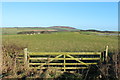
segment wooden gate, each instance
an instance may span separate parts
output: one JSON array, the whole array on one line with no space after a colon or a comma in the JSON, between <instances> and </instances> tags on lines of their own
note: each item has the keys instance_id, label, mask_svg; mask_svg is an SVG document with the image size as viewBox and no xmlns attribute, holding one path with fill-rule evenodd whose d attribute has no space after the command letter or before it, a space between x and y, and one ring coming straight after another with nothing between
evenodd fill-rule
<instances>
[{"instance_id":1,"label":"wooden gate","mask_svg":"<svg viewBox=\"0 0 120 80\"><path fill-rule=\"evenodd\" d=\"M28 52L26 47L24 50L24 63L26 66L27 67L31 69L31 68L36 69L41 69L54 68L59 69L63 71L69 71L82 69L86 69L89 67L87 66L94 65L98 64L98 62L105 62L103 61L107 60L108 52L108 45L106 49L104 52Z\"/></svg>"}]
</instances>

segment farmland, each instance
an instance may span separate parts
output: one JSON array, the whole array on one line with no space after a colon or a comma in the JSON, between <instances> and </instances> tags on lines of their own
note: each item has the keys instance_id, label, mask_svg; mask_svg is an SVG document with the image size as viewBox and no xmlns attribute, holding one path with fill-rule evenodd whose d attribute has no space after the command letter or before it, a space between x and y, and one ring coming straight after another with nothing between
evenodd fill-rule
<instances>
[{"instance_id":1,"label":"farmland","mask_svg":"<svg viewBox=\"0 0 120 80\"><path fill-rule=\"evenodd\" d=\"M15 2L15 1L9 2L11 1L3 1L2 6L2 21L0 29L1 50L0 55L0 80L58 80L120 80L120 47L119 43L120 37L120 30L118 30L118 7L118 2L113 2L113 1L105 3L102 1L97 2L79 1L56 1L52 2L48 1L35 1L30 0L26 1L19 1Z\"/></svg>"},{"instance_id":2,"label":"farmland","mask_svg":"<svg viewBox=\"0 0 120 80\"><path fill-rule=\"evenodd\" d=\"M88 35L88 32L53 32L55 33L47 34L43 34L27 35L21 34L3 35L2 40L3 44L7 45L14 44L21 46L27 47L29 51L40 52L70 52L87 51L103 51L108 44L109 48L110 52L114 52L116 51L118 46L117 47L118 41L118 37L114 35L115 36L103 35L95 35L95 33L91 32L90 31Z\"/></svg>"},{"instance_id":3,"label":"farmland","mask_svg":"<svg viewBox=\"0 0 120 80\"><path fill-rule=\"evenodd\" d=\"M86 71L90 71L91 72L87 74L87 78L85 70L82 75L80 72L71 74L72 73L61 73L60 70L55 69L54 73L51 73L53 69L50 68L46 69L46 71L43 70L42 72L35 69L28 69L24 64L20 63L18 58L16 57L19 57L18 54L23 52L24 48L28 48L29 53L30 52L41 53L43 54L46 53L50 55L52 53L64 53L71 52L71 54L75 53L76 52L102 52L105 50L106 46L109 46L109 53L117 53L118 45L118 36L116 35L108 35L111 33L105 33L86 31L75 31L75 29L64 29L59 28L55 29L56 27L54 29L52 28L29 28L4 28L2 32L3 54L3 76L6 78L13 78L17 77L18 78L22 78L25 76L27 77L42 78L43 74L44 74L44 76L43 78L57 78L58 76L58 80L62 75L63 78L68 77L72 77L73 79L77 78L81 80L85 79L86 77L86 80L93 80L94 76L96 80L101 73L103 77L101 78L106 80L108 78L106 74L102 74L108 69L108 67L104 67L108 65L106 64L98 64L99 68L93 67L97 69L93 69L91 67L93 66L88 66L91 68ZM34 30L38 31L43 30L60 30L56 32L45 33L37 34L18 34L16 33L24 31L28 31L30 30ZM119 74L115 71L117 69L116 64L112 64L111 62L116 62L116 59L113 58L118 54L114 54L109 61L109 62L111 65L109 72L110 71L109 75L111 75L111 73L115 73ZM116 77L115 76L111 76L110 79L116 79ZM99 74L94 73L94 70L97 70L95 71ZM68 56L66 57L69 57L71 59L75 59ZM99 72L99 70L100 69L103 71ZM68 30L69 31L64 31L64 30ZM50 74L54 74L55 75L50 75ZM22 60L24 60L23 57ZM114 70L114 71L112 71L110 70ZM48 74L49 76L49 77L47 76ZM91 78L93 78L92 79L88 79ZM36 63L39 64L41 63Z\"/></svg>"}]
</instances>

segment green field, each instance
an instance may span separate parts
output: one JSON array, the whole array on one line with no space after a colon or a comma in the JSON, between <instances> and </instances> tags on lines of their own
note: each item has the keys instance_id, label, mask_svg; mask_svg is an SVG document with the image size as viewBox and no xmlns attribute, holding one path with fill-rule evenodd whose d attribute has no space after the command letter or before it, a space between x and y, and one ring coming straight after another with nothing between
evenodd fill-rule
<instances>
[{"instance_id":1,"label":"green field","mask_svg":"<svg viewBox=\"0 0 120 80\"><path fill-rule=\"evenodd\" d=\"M32 30L55 30L51 28L2 28L2 34L5 35L15 35L19 32Z\"/></svg>"},{"instance_id":2,"label":"green field","mask_svg":"<svg viewBox=\"0 0 120 80\"><path fill-rule=\"evenodd\" d=\"M47 34L43 34L27 35L16 35L18 34L10 35L3 35L2 40L3 44L6 45L15 44L19 46L27 47L29 51L36 52L70 52L87 51L103 51L105 50L105 46L109 45L109 52L116 52L118 48L118 38L117 36L103 35L96 35L92 33L88 35L88 32L87 35L84 31L84 33L80 32L54 32L56 33Z\"/></svg>"},{"instance_id":3,"label":"green field","mask_svg":"<svg viewBox=\"0 0 120 80\"><path fill-rule=\"evenodd\" d=\"M27 27L19 28L21 27L17 28L18 27L14 28L2 28L2 34L5 35L15 35L19 32L29 31L36 30L51 30L64 31L64 30L69 31L79 31L79 29L75 29L63 28L54 28L50 27L46 28L39 27L37 28L31 27L32 28Z\"/></svg>"}]
</instances>

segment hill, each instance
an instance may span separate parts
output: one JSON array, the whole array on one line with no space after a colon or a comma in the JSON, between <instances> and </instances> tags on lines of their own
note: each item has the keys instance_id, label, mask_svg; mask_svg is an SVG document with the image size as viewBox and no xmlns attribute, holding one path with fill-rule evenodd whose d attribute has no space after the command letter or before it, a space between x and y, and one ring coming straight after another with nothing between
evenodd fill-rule
<instances>
[{"instance_id":1,"label":"hill","mask_svg":"<svg viewBox=\"0 0 120 80\"><path fill-rule=\"evenodd\" d=\"M50 27L8 27L2 28L2 33L3 35L8 34L6 35L11 34L9 35L13 34L11 35L16 34L28 34L26 33L30 34L33 33L31 34L36 33L34 34L39 33L44 33L59 32L82 32L87 33L89 32L92 33L90 32L95 33L102 33L115 34L120 33L120 32L114 31L106 31L92 30L83 30L77 29L73 27L65 26L52 26Z\"/></svg>"},{"instance_id":2,"label":"hill","mask_svg":"<svg viewBox=\"0 0 120 80\"><path fill-rule=\"evenodd\" d=\"M47 27L53 29L54 29L58 31L80 31L80 30L73 27L65 26L53 26L51 27Z\"/></svg>"},{"instance_id":3,"label":"hill","mask_svg":"<svg viewBox=\"0 0 120 80\"><path fill-rule=\"evenodd\" d=\"M77 29L72 27L66 26L53 26L48 28L62 28L73 29Z\"/></svg>"},{"instance_id":4,"label":"hill","mask_svg":"<svg viewBox=\"0 0 120 80\"><path fill-rule=\"evenodd\" d=\"M43 32L41 33L46 32L55 32L68 31L80 31L80 30L72 27L62 26L54 26L52 27L14 27L2 28L2 34L16 34L21 33L19 34L24 33L22 34L27 33L32 33L30 32L35 33L39 33Z\"/></svg>"}]
</instances>

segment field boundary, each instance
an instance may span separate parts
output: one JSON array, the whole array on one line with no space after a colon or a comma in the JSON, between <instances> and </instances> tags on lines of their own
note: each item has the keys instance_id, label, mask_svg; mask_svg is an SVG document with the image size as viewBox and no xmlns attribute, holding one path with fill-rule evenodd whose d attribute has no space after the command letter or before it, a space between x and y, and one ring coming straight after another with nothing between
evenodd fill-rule
<instances>
[{"instance_id":1,"label":"field boundary","mask_svg":"<svg viewBox=\"0 0 120 80\"><path fill-rule=\"evenodd\" d=\"M56 69L60 69L60 70L65 72L67 71L71 71L83 69L89 69L87 68L91 65L96 65L100 62L104 62L107 61L108 53L108 46L107 46L105 51L101 52L29 52L26 47L24 50L24 52L23 57L24 57L23 61L25 66L30 69L38 69L36 70L45 69L52 68Z\"/></svg>"}]
</instances>

